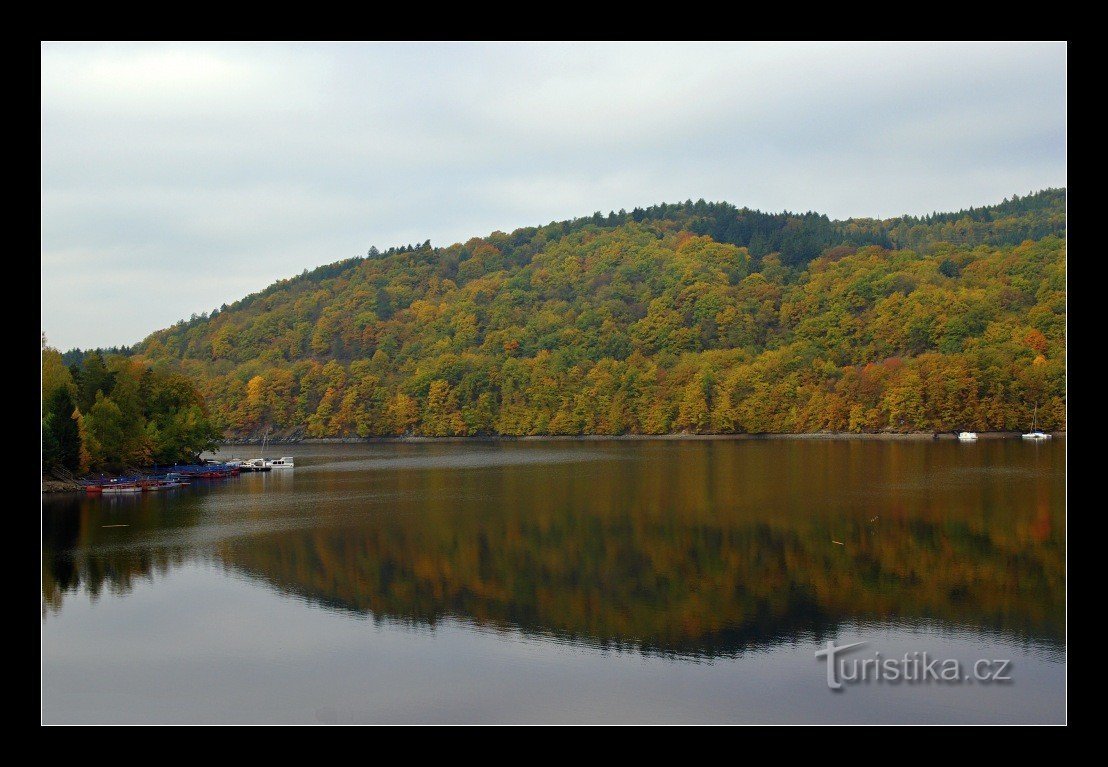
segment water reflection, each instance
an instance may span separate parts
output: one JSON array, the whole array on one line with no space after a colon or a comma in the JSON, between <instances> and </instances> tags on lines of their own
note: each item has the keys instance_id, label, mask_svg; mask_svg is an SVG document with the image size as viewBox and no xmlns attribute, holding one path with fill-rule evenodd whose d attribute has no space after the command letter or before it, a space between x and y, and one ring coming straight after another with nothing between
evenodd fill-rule
<instances>
[{"instance_id":1,"label":"water reflection","mask_svg":"<svg viewBox=\"0 0 1108 767\"><path fill-rule=\"evenodd\" d=\"M43 603L46 619L76 593L126 592L136 582L192 561L214 562L286 593L333 609L429 627L449 618L496 630L511 630L578 643L689 657L727 656L804 637L820 638L846 624L936 625L1027 642L1055 651L1064 646L1064 440L1048 445L982 441L978 444L838 441L332 446L297 447L295 471L245 476L220 485L197 485L173 494L108 499L80 498L46 502L43 519Z\"/></svg>"}]
</instances>

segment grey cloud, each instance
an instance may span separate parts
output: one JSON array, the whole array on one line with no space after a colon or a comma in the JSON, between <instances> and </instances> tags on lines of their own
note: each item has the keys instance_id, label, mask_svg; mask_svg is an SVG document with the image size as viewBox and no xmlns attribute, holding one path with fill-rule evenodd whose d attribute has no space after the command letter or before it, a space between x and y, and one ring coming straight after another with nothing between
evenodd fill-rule
<instances>
[{"instance_id":1,"label":"grey cloud","mask_svg":"<svg viewBox=\"0 0 1108 767\"><path fill-rule=\"evenodd\" d=\"M920 213L978 205L1065 181L1066 50L1063 43L1034 44L730 45L44 45L42 53L42 325L52 343L64 347L132 342L157 329L311 267L389 245L426 239L442 245L484 233L606 210L701 197L767 209L818 210L837 217Z\"/></svg>"}]
</instances>

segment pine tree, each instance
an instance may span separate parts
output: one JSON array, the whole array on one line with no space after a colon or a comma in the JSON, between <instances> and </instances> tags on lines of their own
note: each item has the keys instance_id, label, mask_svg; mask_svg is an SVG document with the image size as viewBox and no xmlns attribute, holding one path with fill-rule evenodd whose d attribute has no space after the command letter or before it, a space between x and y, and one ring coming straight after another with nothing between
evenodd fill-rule
<instances>
[{"instance_id":1,"label":"pine tree","mask_svg":"<svg viewBox=\"0 0 1108 767\"><path fill-rule=\"evenodd\" d=\"M57 450L57 464L71 471L77 471L80 466L80 435L74 416L75 406L69 390L65 387L56 390L48 405L48 411L52 441Z\"/></svg>"}]
</instances>

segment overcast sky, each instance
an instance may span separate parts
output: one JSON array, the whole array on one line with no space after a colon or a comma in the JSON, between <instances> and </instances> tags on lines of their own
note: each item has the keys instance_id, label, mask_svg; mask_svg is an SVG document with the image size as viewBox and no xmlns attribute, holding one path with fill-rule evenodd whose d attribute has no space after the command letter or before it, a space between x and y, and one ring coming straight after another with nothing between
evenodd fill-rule
<instances>
[{"instance_id":1,"label":"overcast sky","mask_svg":"<svg viewBox=\"0 0 1108 767\"><path fill-rule=\"evenodd\" d=\"M81 45L42 45L41 164L42 325L51 344L63 348L132 343L184 317L212 309L305 269L381 248L428 239L441 246L479 235L609 210L699 198L770 210L816 210L837 217L917 214L996 202L1009 195L1065 184L1065 44L692 45Z\"/></svg>"}]
</instances>

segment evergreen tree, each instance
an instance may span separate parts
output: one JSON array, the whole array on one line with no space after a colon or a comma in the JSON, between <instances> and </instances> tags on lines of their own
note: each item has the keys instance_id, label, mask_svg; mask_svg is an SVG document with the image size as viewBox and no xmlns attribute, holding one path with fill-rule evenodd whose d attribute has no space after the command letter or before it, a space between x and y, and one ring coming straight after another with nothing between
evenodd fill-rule
<instances>
[{"instance_id":1,"label":"evergreen tree","mask_svg":"<svg viewBox=\"0 0 1108 767\"><path fill-rule=\"evenodd\" d=\"M63 387L56 390L46 407L52 443L57 449L57 465L72 471L78 471L80 462L80 440L77 422L74 417L76 408L69 390Z\"/></svg>"},{"instance_id":2,"label":"evergreen tree","mask_svg":"<svg viewBox=\"0 0 1108 767\"><path fill-rule=\"evenodd\" d=\"M81 412L88 412L95 404L98 392L107 395L111 394L114 383L114 376L108 369L103 356L100 352L96 351L86 357L76 378L78 390L77 397L77 404Z\"/></svg>"}]
</instances>

